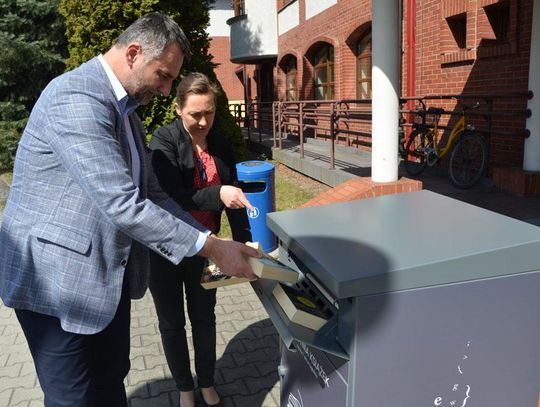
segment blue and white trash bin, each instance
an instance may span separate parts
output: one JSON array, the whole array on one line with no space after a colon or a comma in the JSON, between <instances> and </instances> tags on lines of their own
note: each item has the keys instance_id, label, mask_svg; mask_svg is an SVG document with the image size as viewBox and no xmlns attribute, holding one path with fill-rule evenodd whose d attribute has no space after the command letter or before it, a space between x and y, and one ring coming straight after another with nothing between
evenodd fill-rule
<instances>
[{"instance_id":1,"label":"blue and white trash bin","mask_svg":"<svg viewBox=\"0 0 540 407\"><path fill-rule=\"evenodd\" d=\"M266 221L266 214L275 211L275 168L273 164L263 161L252 160L241 162L236 164L239 185L254 208L254 210L247 210L253 240L260 243L264 252L270 252L276 249L277 245L277 239L267 226Z\"/></svg>"}]
</instances>

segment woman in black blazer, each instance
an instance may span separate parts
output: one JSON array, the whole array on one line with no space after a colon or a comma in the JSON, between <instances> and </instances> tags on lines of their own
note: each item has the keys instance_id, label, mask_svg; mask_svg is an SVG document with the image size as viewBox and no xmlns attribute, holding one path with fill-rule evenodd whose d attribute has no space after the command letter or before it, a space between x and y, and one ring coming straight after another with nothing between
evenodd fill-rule
<instances>
[{"instance_id":1,"label":"woman in black blazer","mask_svg":"<svg viewBox=\"0 0 540 407\"><path fill-rule=\"evenodd\" d=\"M231 144L226 138L212 130L218 89L204 74L192 73L185 77L178 86L175 108L179 118L170 124L159 129L154 133L149 145L152 152L152 166L162 188L196 219L214 233L219 232L221 215L224 208L228 217L234 240L244 242L251 240L250 228L245 208L252 208L241 189L234 186L237 182L236 166ZM216 357L216 333L214 309L216 301L216 290L206 290L199 284L205 262L204 258L197 256L185 258L177 267L157 254L151 254L150 289L155 303L163 345L168 364L180 392L181 407L194 406L194 383L190 368L190 360L185 330L184 293L185 288L187 310L192 328L196 374L203 399L208 406L220 405L220 398L214 387L214 372Z\"/></svg>"}]
</instances>

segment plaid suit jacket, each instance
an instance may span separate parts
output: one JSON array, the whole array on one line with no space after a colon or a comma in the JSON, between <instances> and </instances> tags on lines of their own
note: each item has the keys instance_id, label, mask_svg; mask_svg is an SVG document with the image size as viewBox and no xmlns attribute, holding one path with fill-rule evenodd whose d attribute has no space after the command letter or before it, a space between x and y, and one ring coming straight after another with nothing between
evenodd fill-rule
<instances>
[{"instance_id":1,"label":"plaid suit jacket","mask_svg":"<svg viewBox=\"0 0 540 407\"><path fill-rule=\"evenodd\" d=\"M129 118L141 160L141 183L137 188L132 181L129 149L124 122L111 85L99 61L95 58L75 69L54 79L45 89L33 109L17 150L12 185L0 231L0 296L6 306L33 311L57 317L66 331L84 334L98 333L111 321L119 301L124 274L128 273L131 298L139 298L145 293L148 281L148 247L177 265L197 239L197 229L205 230L161 191L148 163L142 123L134 112Z\"/></svg>"}]
</instances>

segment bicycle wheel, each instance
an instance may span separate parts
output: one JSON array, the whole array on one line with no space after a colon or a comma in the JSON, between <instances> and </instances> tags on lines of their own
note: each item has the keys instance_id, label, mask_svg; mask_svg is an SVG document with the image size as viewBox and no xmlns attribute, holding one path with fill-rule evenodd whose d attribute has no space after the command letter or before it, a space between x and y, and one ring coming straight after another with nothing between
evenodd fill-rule
<instances>
[{"instance_id":1,"label":"bicycle wheel","mask_svg":"<svg viewBox=\"0 0 540 407\"><path fill-rule=\"evenodd\" d=\"M411 133L411 134L406 146L404 154L404 165L407 173L414 176L419 174L426 168L428 152L432 146L432 138L424 132L416 130Z\"/></svg>"},{"instance_id":2,"label":"bicycle wheel","mask_svg":"<svg viewBox=\"0 0 540 407\"><path fill-rule=\"evenodd\" d=\"M480 180L486 169L488 156L487 149L487 145L484 138L480 135L472 132L465 132L458 140L453 147L450 155L448 173L453 184L457 187L465 189L471 187Z\"/></svg>"}]
</instances>

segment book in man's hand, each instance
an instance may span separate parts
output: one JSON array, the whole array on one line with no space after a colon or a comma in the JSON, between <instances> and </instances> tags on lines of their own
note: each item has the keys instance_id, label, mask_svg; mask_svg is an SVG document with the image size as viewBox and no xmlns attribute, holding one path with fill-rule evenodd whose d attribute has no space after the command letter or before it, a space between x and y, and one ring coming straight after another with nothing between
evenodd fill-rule
<instances>
[{"instance_id":1,"label":"book in man's hand","mask_svg":"<svg viewBox=\"0 0 540 407\"><path fill-rule=\"evenodd\" d=\"M282 264L278 260L263 252L259 242L248 242L245 244L256 249L257 249L262 256L259 258L248 257L248 262L254 273L257 277L293 283L297 281L299 274L294 270Z\"/></svg>"},{"instance_id":2,"label":"book in man's hand","mask_svg":"<svg viewBox=\"0 0 540 407\"><path fill-rule=\"evenodd\" d=\"M316 331L320 329L328 320L331 316L330 312L325 312L322 306L317 304L315 300L311 299L298 289L282 284L278 282L273 291L273 295L291 322L295 323Z\"/></svg>"},{"instance_id":3,"label":"book in man's hand","mask_svg":"<svg viewBox=\"0 0 540 407\"><path fill-rule=\"evenodd\" d=\"M236 284L243 283L251 281L251 280L245 277L239 277L229 276L222 273L217 265L211 264L204 268L201 279L201 285L206 289L214 289L220 287Z\"/></svg>"},{"instance_id":4,"label":"book in man's hand","mask_svg":"<svg viewBox=\"0 0 540 407\"><path fill-rule=\"evenodd\" d=\"M247 260L255 275L259 278L263 278L277 280L287 282L296 282L298 278L298 273L290 268L282 264L274 258L263 252L259 242L247 242L246 244L258 250L261 254L261 258L257 258L249 257ZM212 289L225 286L248 282L252 280L244 277L234 277L223 274L215 264L211 264L204 268L200 284L206 289Z\"/></svg>"}]
</instances>

